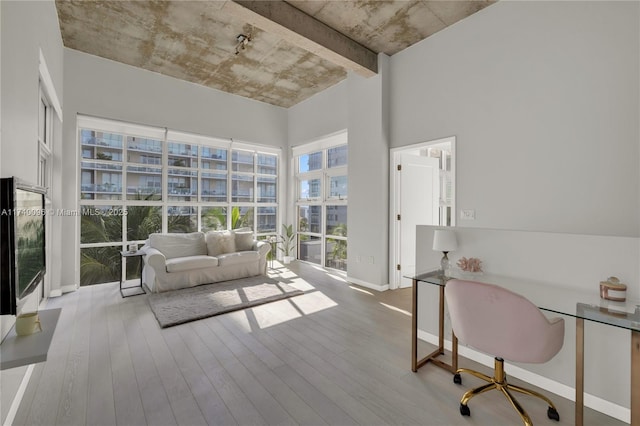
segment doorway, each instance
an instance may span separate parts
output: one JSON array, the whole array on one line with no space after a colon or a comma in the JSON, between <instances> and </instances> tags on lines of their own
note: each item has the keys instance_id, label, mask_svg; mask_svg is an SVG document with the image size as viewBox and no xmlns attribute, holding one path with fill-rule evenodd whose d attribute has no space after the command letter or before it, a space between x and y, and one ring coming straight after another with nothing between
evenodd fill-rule
<instances>
[{"instance_id":1,"label":"doorway","mask_svg":"<svg viewBox=\"0 0 640 426\"><path fill-rule=\"evenodd\" d=\"M411 286L411 279L403 278L421 271L415 271L416 259L416 225L455 226L455 137L445 138L397 148L391 150L391 168L390 185L391 189L390 236L390 266L389 281L391 289L402 288Z\"/></svg>"}]
</instances>

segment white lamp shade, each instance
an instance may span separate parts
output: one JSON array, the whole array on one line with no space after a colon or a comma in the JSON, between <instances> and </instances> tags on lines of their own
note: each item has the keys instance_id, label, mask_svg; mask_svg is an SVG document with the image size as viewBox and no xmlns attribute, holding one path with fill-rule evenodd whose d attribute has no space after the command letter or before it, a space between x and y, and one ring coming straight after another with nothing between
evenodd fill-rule
<instances>
[{"instance_id":1,"label":"white lamp shade","mask_svg":"<svg viewBox=\"0 0 640 426\"><path fill-rule=\"evenodd\" d=\"M447 252L455 250L457 247L457 242L455 233L452 230L438 229L434 231L433 248L436 251Z\"/></svg>"}]
</instances>

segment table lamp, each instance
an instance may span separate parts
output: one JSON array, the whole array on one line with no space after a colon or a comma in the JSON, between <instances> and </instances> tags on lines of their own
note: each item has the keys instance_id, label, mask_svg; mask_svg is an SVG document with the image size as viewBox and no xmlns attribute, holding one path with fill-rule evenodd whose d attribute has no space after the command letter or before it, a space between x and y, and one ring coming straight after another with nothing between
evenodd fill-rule
<instances>
[{"instance_id":1,"label":"table lamp","mask_svg":"<svg viewBox=\"0 0 640 426\"><path fill-rule=\"evenodd\" d=\"M434 231L433 248L434 251L439 251L443 252L443 256L441 260L441 268L444 274L449 270L450 263L448 256L448 252L457 249L457 242L455 233L451 230L447 229L438 229Z\"/></svg>"}]
</instances>

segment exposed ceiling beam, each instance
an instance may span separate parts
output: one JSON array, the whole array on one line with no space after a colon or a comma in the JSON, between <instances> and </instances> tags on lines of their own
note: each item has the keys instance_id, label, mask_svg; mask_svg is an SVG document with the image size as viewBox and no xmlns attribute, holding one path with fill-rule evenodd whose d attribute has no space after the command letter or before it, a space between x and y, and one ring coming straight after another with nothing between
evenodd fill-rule
<instances>
[{"instance_id":1,"label":"exposed ceiling beam","mask_svg":"<svg viewBox=\"0 0 640 426\"><path fill-rule=\"evenodd\" d=\"M279 36L291 43L336 64L365 77L370 77L377 74L377 54L300 10L281 0L273 1L258 1L230 0L224 5L223 10L263 30Z\"/></svg>"}]
</instances>

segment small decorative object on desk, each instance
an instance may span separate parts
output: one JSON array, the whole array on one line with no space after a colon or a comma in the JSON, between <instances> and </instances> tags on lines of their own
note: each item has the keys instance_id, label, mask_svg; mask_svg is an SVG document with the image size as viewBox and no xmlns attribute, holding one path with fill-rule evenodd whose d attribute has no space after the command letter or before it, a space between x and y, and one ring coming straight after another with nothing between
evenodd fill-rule
<instances>
[{"instance_id":1,"label":"small decorative object on desk","mask_svg":"<svg viewBox=\"0 0 640 426\"><path fill-rule=\"evenodd\" d=\"M623 302L626 300L626 290L627 286L619 281L617 277L613 276L604 281L600 281L600 297L607 300Z\"/></svg>"},{"instance_id":2,"label":"small decorative object on desk","mask_svg":"<svg viewBox=\"0 0 640 426\"><path fill-rule=\"evenodd\" d=\"M129 253L134 253L138 251L138 245L136 244L130 244L129 243L128 248Z\"/></svg>"},{"instance_id":3,"label":"small decorative object on desk","mask_svg":"<svg viewBox=\"0 0 640 426\"><path fill-rule=\"evenodd\" d=\"M471 258L462 257L458 260L457 265L461 270L465 272L478 273L482 273L483 271L481 266L482 262L480 259L471 257Z\"/></svg>"}]
</instances>

